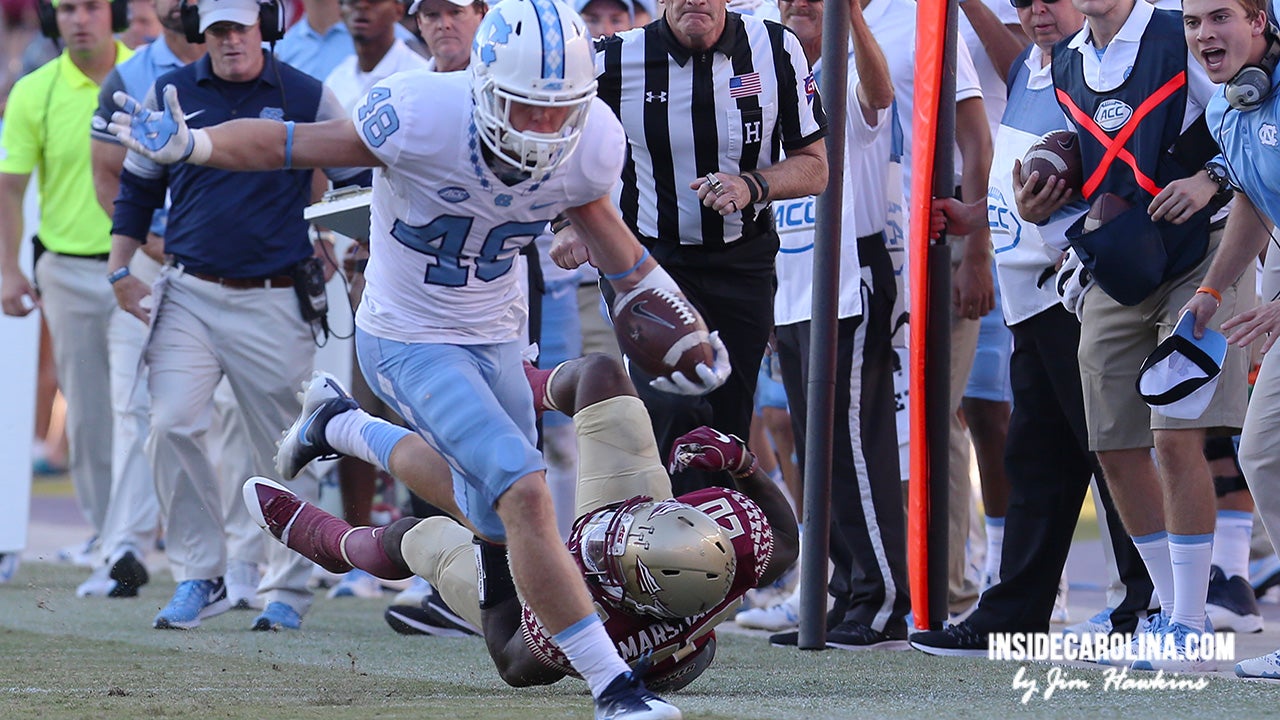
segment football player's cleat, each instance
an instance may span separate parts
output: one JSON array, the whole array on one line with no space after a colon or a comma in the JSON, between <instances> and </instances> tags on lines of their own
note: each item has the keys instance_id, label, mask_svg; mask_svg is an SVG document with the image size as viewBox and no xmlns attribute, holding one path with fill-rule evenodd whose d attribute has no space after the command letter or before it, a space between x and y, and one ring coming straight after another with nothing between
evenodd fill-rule
<instances>
[{"instance_id":1,"label":"football player's cleat","mask_svg":"<svg viewBox=\"0 0 1280 720\"><path fill-rule=\"evenodd\" d=\"M678 708L668 703L646 688L643 683L629 671L620 675L612 681L595 701L595 720L679 720L683 717Z\"/></svg>"},{"instance_id":2,"label":"football player's cleat","mask_svg":"<svg viewBox=\"0 0 1280 720\"><path fill-rule=\"evenodd\" d=\"M602 589L621 604L635 611L658 617L685 618L706 612L725 599L733 583L737 559L729 534L713 519L690 505L675 500L657 501L641 496L624 503L611 512L598 513L581 529L579 551L588 574L596 577Z\"/></svg>"},{"instance_id":3,"label":"football player's cleat","mask_svg":"<svg viewBox=\"0 0 1280 720\"><path fill-rule=\"evenodd\" d=\"M279 484L263 477L252 477L243 485L243 498L250 515L258 525L282 543L330 572L344 574L352 570L353 566L341 555L341 538L352 529L348 523L306 502L296 494Z\"/></svg>"},{"instance_id":4,"label":"football player's cleat","mask_svg":"<svg viewBox=\"0 0 1280 720\"><path fill-rule=\"evenodd\" d=\"M283 435L276 456L276 467L281 479L291 480L310 462L317 459L334 459L343 456L325 440L325 429L329 420L339 414L360 407L334 376L317 371L301 393L302 409L297 419Z\"/></svg>"},{"instance_id":5,"label":"football player's cleat","mask_svg":"<svg viewBox=\"0 0 1280 720\"><path fill-rule=\"evenodd\" d=\"M493 5L477 29L470 59L475 127L485 146L506 163L524 172L547 174L572 154L580 136L597 89L593 40L580 16L563 0L520 0ZM513 127L513 105L517 103L528 108L542 108L546 118L564 118L559 127Z\"/></svg>"}]
</instances>

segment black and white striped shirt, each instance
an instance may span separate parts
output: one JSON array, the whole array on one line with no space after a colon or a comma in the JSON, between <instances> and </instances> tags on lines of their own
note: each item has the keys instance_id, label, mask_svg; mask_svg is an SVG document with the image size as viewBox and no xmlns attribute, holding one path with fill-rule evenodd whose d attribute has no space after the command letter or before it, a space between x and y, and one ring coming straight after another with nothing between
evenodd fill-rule
<instances>
[{"instance_id":1,"label":"black and white striped shirt","mask_svg":"<svg viewBox=\"0 0 1280 720\"><path fill-rule=\"evenodd\" d=\"M597 64L600 98L618 114L628 137L628 157L614 198L627 225L640 236L689 244L720 245L742 238L744 216L753 221L767 206L767 202L724 216L702 205L690 183L710 172L738 174L778 163L782 150L794 150L821 139L826 133L826 117L799 40L781 24L728 12L724 33L710 51L694 53L678 43L665 19L598 41Z\"/></svg>"}]
</instances>

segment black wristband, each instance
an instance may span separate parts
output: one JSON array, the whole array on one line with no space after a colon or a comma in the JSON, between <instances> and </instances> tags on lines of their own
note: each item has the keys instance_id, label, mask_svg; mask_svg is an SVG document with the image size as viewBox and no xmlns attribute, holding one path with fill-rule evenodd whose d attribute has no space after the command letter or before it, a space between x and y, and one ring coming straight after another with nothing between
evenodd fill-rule
<instances>
[{"instance_id":1,"label":"black wristband","mask_svg":"<svg viewBox=\"0 0 1280 720\"><path fill-rule=\"evenodd\" d=\"M561 213L552 220L550 225L552 233L558 233L571 225L571 222L565 214Z\"/></svg>"},{"instance_id":2,"label":"black wristband","mask_svg":"<svg viewBox=\"0 0 1280 720\"><path fill-rule=\"evenodd\" d=\"M759 171L751 170L753 171L749 171L750 176L756 181L760 188L760 201L768 201L770 197L770 188L768 182Z\"/></svg>"},{"instance_id":3,"label":"black wristband","mask_svg":"<svg viewBox=\"0 0 1280 720\"><path fill-rule=\"evenodd\" d=\"M364 273L366 270L368 262L367 258L355 260L354 267L354 271L358 273Z\"/></svg>"},{"instance_id":4,"label":"black wristband","mask_svg":"<svg viewBox=\"0 0 1280 720\"><path fill-rule=\"evenodd\" d=\"M749 204L753 204L759 201L761 196L761 190L754 178L745 173L739 177L743 179L749 190L750 195L748 201Z\"/></svg>"},{"instance_id":5,"label":"black wristband","mask_svg":"<svg viewBox=\"0 0 1280 720\"><path fill-rule=\"evenodd\" d=\"M513 578L510 569L506 546L489 542L477 537L473 541L476 546L478 575L479 606L482 610L492 608L517 596Z\"/></svg>"}]
</instances>

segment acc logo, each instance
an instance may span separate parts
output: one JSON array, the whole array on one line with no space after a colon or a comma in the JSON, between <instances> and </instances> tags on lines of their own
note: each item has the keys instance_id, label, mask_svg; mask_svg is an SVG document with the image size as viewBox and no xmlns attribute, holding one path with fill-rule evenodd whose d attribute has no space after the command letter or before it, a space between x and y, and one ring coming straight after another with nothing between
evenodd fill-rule
<instances>
[{"instance_id":1,"label":"acc logo","mask_svg":"<svg viewBox=\"0 0 1280 720\"><path fill-rule=\"evenodd\" d=\"M1124 126L1132 116L1133 110L1129 105L1118 99L1108 99L1101 103L1095 112L1094 121L1105 131L1112 132Z\"/></svg>"},{"instance_id":2,"label":"acc logo","mask_svg":"<svg viewBox=\"0 0 1280 720\"><path fill-rule=\"evenodd\" d=\"M264 107L260 113L260 118L282 121L284 120L284 112L281 108L271 107Z\"/></svg>"},{"instance_id":3,"label":"acc logo","mask_svg":"<svg viewBox=\"0 0 1280 720\"><path fill-rule=\"evenodd\" d=\"M458 203L467 200L470 196L468 191L463 188L454 186L438 189L438 195L447 202L454 203Z\"/></svg>"},{"instance_id":4,"label":"acc logo","mask_svg":"<svg viewBox=\"0 0 1280 720\"><path fill-rule=\"evenodd\" d=\"M1277 130L1277 126L1272 123L1265 123L1258 129L1258 135L1260 143L1266 146L1275 147L1280 143L1280 135Z\"/></svg>"}]
</instances>

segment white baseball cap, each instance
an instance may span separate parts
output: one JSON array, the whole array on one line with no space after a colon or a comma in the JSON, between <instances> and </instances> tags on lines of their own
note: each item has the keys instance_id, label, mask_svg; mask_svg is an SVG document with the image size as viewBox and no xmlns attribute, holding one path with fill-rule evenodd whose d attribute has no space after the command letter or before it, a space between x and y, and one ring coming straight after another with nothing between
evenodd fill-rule
<instances>
[{"instance_id":1,"label":"white baseball cap","mask_svg":"<svg viewBox=\"0 0 1280 720\"><path fill-rule=\"evenodd\" d=\"M1226 338L1219 332L1206 328L1202 338L1196 339L1193 332L1196 317L1188 311L1183 313L1173 331L1144 361L1137 380L1137 391L1152 409L1167 417L1181 419L1197 419L1204 413L1213 396L1227 349Z\"/></svg>"},{"instance_id":2,"label":"white baseball cap","mask_svg":"<svg viewBox=\"0 0 1280 720\"><path fill-rule=\"evenodd\" d=\"M413 1L408 10L408 14L412 15L417 13L422 4L423 0L413 0ZM446 0L457 7L465 7L470 6L473 2L473 0Z\"/></svg>"},{"instance_id":3,"label":"white baseball cap","mask_svg":"<svg viewBox=\"0 0 1280 720\"><path fill-rule=\"evenodd\" d=\"M257 24L259 20L260 8L258 0L199 0L198 4L199 24L199 31L203 33L212 25L219 22L230 22L249 27Z\"/></svg>"}]
</instances>

